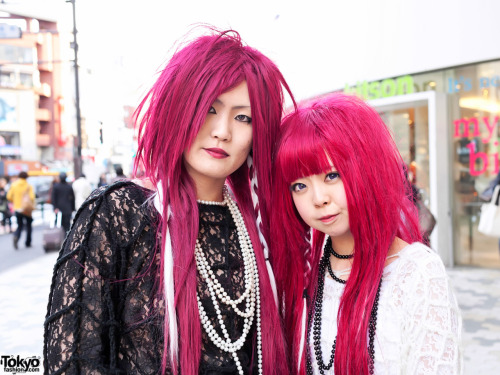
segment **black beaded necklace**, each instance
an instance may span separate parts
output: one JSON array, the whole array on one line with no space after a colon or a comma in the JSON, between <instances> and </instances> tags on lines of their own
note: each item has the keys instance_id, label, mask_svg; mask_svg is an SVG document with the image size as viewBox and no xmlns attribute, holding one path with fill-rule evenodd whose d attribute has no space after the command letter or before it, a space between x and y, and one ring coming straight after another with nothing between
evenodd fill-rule
<instances>
[{"instance_id":1,"label":"black beaded necklace","mask_svg":"<svg viewBox=\"0 0 500 375\"><path fill-rule=\"evenodd\" d=\"M333 248L332 244L331 237L328 237L326 242L325 245L325 252L328 251L335 257L339 259L352 259L354 254L343 255L336 252Z\"/></svg>"},{"instance_id":2,"label":"black beaded necklace","mask_svg":"<svg viewBox=\"0 0 500 375\"><path fill-rule=\"evenodd\" d=\"M314 300L314 309L311 309L308 320L309 324L309 328L307 334L307 343L310 343L311 323L312 319L313 342L313 346L320 374L322 375L333 367L336 345L336 337L333 343L329 362L325 366L321 346L321 334L322 312L324 285L325 270L327 267L330 274L335 281L345 284L347 282L339 278L334 275L329 260L332 250L330 238L326 242L324 253L320 261L319 268L317 288L316 294ZM381 281L379 283L373 307L371 312L369 324L369 341L368 350L370 358L369 365L369 374L374 375L374 340L376 328L378 305L380 294ZM306 371L307 375L313 375L313 371L310 350L306 351ZM312 310L314 310L314 318L312 318ZM330 242L330 247L327 246Z\"/></svg>"}]
</instances>

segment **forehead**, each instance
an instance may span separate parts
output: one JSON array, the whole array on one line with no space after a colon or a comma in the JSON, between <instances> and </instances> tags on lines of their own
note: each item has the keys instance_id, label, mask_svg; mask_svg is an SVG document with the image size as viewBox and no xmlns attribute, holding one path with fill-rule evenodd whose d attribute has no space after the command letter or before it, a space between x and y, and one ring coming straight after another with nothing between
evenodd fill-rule
<instances>
[{"instance_id":1,"label":"forehead","mask_svg":"<svg viewBox=\"0 0 500 375\"><path fill-rule=\"evenodd\" d=\"M323 146L323 142L319 142L318 139L314 140L308 139L299 133L286 140L281 146L277 159L277 167L281 170L284 180L289 183L301 178L320 174L331 171L334 166L332 159Z\"/></svg>"},{"instance_id":2,"label":"forehead","mask_svg":"<svg viewBox=\"0 0 500 375\"><path fill-rule=\"evenodd\" d=\"M249 95L248 88L246 81L242 81L241 83L229 90L223 93L216 98L215 103L226 106L237 107L250 107L250 99Z\"/></svg>"}]
</instances>

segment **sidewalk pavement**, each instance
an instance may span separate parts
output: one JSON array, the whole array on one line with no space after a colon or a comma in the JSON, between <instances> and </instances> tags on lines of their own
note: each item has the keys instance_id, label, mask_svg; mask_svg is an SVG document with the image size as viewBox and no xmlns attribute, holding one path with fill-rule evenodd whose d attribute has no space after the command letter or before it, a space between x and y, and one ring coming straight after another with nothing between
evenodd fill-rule
<instances>
[{"instance_id":1,"label":"sidewalk pavement","mask_svg":"<svg viewBox=\"0 0 500 375\"><path fill-rule=\"evenodd\" d=\"M0 355L42 356L43 340L43 324L53 269L58 253L49 253L0 273L0 287L2 297L0 301ZM463 315L463 352L465 369L464 375L493 375L499 373L500 363L500 270L458 267L448 270Z\"/></svg>"},{"instance_id":2,"label":"sidewalk pavement","mask_svg":"<svg viewBox=\"0 0 500 375\"><path fill-rule=\"evenodd\" d=\"M492 375L500 373L500 270L473 268L458 267L447 270L452 282L462 314L463 322L463 351L465 375Z\"/></svg>"}]
</instances>

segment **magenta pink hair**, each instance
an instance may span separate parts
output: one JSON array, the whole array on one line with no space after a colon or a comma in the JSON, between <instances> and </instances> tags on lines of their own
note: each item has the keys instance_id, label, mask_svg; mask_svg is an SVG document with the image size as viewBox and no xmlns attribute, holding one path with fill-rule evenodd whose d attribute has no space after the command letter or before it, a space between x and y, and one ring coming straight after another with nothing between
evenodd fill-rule
<instances>
[{"instance_id":1,"label":"magenta pink hair","mask_svg":"<svg viewBox=\"0 0 500 375\"><path fill-rule=\"evenodd\" d=\"M162 183L164 194L164 213L169 205L173 214L168 226L160 222L164 242L168 228L172 239L175 291L175 305L178 318L179 340L179 364L168 363L168 330L166 325L162 370L172 366L176 374L178 366L182 375L198 374L201 351L201 326L196 297L196 286L197 274L194 256L195 243L198 233L199 217L194 183L186 171L183 161L183 152L191 145L215 99L243 81L247 82L250 97L253 134L253 165L252 172L256 174L259 184L258 196L260 204L255 209L259 210L263 221L264 234L269 242L269 215L271 204L270 193L272 184L271 159L276 141L283 111L283 87L291 94L285 81L275 64L255 49L243 45L238 33L234 31L219 32L213 29L210 35L202 36L175 53L146 97L139 106L137 113L143 114L139 129L141 134L135 168L143 164L146 176L153 184ZM245 164L227 178L244 218L256 254L260 277L262 320L263 369L265 374L283 374L288 372L285 356L285 344L277 310L265 265L265 261L256 226L256 215L252 203L248 168Z\"/></svg>"},{"instance_id":2,"label":"magenta pink hair","mask_svg":"<svg viewBox=\"0 0 500 375\"><path fill-rule=\"evenodd\" d=\"M274 261L278 286L285 311L285 324L287 328L289 348L293 354L294 361L291 365L294 372L305 373L305 356L301 358L301 368L297 371L300 335L300 318L303 307L303 294L306 289L309 303L316 290L318 266L325 234L313 230L312 249L308 239L310 229L302 220L295 209L289 188L291 183L298 178L330 171L332 162L337 169L344 184L348 205L350 227L355 243L353 265L340 305L335 365L335 374L368 374L369 359L367 337L370 314L389 248L396 236L410 243L421 240L415 208L409 199L410 189L403 170L404 163L392 139L391 134L375 110L356 97L342 94L333 94L327 97L313 101L290 114L283 120L282 131L275 162L275 189L274 200L276 216L272 223Z\"/></svg>"}]
</instances>

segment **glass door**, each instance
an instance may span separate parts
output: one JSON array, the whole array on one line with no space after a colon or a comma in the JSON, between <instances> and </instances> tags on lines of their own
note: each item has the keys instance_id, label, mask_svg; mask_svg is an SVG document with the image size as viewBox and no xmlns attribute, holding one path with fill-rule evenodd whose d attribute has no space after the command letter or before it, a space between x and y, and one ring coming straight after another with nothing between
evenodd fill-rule
<instances>
[{"instance_id":1,"label":"glass door","mask_svg":"<svg viewBox=\"0 0 500 375\"><path fill-rule=\"evenodd\" d=\"M447 266L453 265L453 245L450 189L451 185L449 134L446 118L446 95L432 91L395 97L373 100L369 102L379 113L384 121L392 131L395 142L409 171L409 178L418 189L425 204L431 211L437 220L437 224L430 237L430 246L438 252Z\"/></svg>"}]
</instances>

